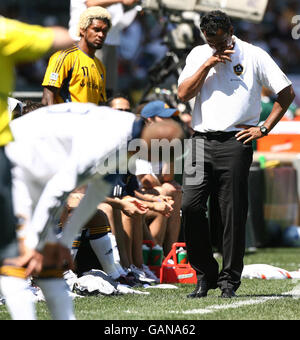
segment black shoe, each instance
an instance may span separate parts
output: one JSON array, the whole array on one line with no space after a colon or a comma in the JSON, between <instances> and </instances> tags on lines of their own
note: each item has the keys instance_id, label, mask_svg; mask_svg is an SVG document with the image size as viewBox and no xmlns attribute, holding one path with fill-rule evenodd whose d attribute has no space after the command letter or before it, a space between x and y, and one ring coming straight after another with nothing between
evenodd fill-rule
<instances>
[{"instance_id":1,"label":"black shoe","mask_svg":"<svg viewBox=\"0 0 300 340\"><path fill-rule=\"evenodd\" d=\"M143 285L142 283L135 280L135 278L128 275L121 275L120 277L115 280L116 281L120 283L120 284L127 285L133 288L134 287L143 287Z\"/></svg>"},{"instance_id":2,"label":"black shoe","mask_svg":"<svg viewBox=\"0 0 300 340\"><path fill-rule=\"evenodd\" d=\"M222 298L231 298L236 297L235 292L233 288L226 288L222 289L221 299Z\"/></svg>"},{"instance_id":3,"label":"black shoe","mask_svg":"<svg viewBox=\"0 0 300 340\"><path fill-rule=\"evenodd\" d=\"M207 295L207 293L210 288L210 287L207 281L203 280L199 281L197 281L197 284L195 290L191 293L186 296L189 298L199 298L206 297Z\"/></svg>"}]
</instances>

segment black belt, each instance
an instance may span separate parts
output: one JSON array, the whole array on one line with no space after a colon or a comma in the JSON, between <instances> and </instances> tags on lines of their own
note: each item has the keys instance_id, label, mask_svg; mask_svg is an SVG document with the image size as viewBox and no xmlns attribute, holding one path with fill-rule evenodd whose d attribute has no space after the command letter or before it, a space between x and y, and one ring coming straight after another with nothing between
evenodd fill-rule
<instances>
[{"instance_id":1,"label":"black belt","mask_svg":"<svg viewBox=\"0 0 300 340\"><path fill-rule=\"evenodd\" d=\"M198 136L215 137L229 137L234 136L240 131L238 130L234 131L219 131L201 132L195 131L194 136Z\"/></svg>"}]
</instances>

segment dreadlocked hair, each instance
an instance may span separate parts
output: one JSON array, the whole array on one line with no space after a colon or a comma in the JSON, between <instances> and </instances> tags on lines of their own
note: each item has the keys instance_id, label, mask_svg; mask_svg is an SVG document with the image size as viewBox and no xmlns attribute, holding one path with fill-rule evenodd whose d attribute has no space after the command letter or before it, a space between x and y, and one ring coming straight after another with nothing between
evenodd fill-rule
<instances>
[{"instance_id":1,"label":"dreadlocked hair","mask_svg":"<svg viewBox=\"0 0 300 340\"><path fill-rule=\"evenodd\" d=\"M80 35L80 29L86 30L91 24L94 19L101 20L107 23L109 27L110 30L111 26L111 16L109 12L105 8L98 6L94 6L90 7L81 14L78 25L77 34L79 37Z\"/></svg>"}]
</instances>

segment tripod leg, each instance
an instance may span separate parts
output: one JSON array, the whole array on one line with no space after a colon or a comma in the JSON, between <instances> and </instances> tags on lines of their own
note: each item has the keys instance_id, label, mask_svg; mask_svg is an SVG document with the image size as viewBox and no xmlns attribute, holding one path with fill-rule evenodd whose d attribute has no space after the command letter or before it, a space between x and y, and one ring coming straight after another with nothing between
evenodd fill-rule
<instances>
[{"instance_id":1,"label":"tripod leg","mask_svg":"<svg viewBox=\"0 0 300 340\"><path fill-rule=\"evenodd\" d=\"M153 89L153 84L151 83L147 85L146 89L145 89L141 98L138 103L139 106L144 100L145 100L147 96L151 91L152 87Z\"/></svg>"}]
</instances>

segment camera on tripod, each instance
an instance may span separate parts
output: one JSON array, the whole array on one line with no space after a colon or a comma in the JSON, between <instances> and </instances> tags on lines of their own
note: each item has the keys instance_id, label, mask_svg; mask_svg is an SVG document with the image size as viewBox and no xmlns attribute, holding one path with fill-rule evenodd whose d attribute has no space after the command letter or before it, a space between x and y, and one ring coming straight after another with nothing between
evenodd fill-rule
<instances>
[{"instance_id":1,"label":"camera on tripod","mask_svg":"<svg viewBox=\"0 0 300 340\"><path fill-rule=\"evenodd\" d=\"M142 6L144 9L158 10L163 7L163 8L171 10L184 11L194 11L200 13L207 12L218 9L224 11L227 15L231 17L250 21L258 23L262 21L265 13L268 2L268 0L183 0L141 0Z\"/></svg>"}]
</instances>

